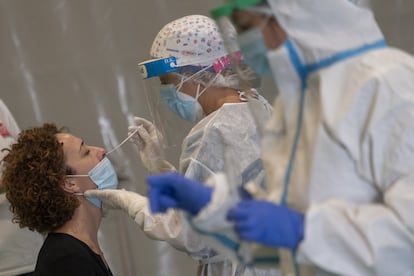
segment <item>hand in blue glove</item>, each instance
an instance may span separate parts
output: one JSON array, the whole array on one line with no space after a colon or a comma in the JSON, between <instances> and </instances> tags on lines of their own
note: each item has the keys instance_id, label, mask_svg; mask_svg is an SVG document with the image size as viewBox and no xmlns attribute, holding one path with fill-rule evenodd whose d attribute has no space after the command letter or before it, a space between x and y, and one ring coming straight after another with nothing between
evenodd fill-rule
<instances>
[{"instance_id":1,"label":"hand in blue glove","mask_svg":"<svg viewBox=\"0 0 414 276\"><path fill-rule=\"evenodd\" d=\"M287 207L278 205L267 201L251 200L243 200L235 207L230 210L227 215L227 219L234 222L234 229L242 240L251 241L274 247L283 247L295 250L302 239L304 234L304 215Z\"/></svg>"},{"instance_id":2,"label":"hand in blue glove","mask_svg":"<svg viewBox=\"0 0 414 276\"><path fill-rule=\"evenodd\" d=\"M166 212L168 208L176 208L185 210L193 215L197 215L200 210L211 200L212 188L208 187L203 184L191 179L183 177L183 176L177 173L167 173L165 174L153 175L148 177L147 181L149 185L149 192L150 208L153 213Z\"/></svg>"}]
</instances>

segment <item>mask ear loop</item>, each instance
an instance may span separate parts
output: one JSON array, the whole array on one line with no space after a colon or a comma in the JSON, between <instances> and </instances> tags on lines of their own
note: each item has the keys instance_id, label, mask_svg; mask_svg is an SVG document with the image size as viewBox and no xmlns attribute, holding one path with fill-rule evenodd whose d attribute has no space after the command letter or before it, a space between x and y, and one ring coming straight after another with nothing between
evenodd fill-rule
<instances>
[{"instance_id":1,"label":"mask ear loop","mask_svg":"<svg viewBox=\"0 0 414 276\"><path fill-rule=\"evenodd\" d=\"M211 87L211 84L218 78L219 74L220 73L216 73L216 74L212 80L208 82L208 83L203 89L203 91L202 89L200 93L200 87L201 85L199 84L198 83L196 95L195 99L198 100L199 97L210 87Z\"/></svg>"},{"instance_id":2,"label":"mask ear loop","mask_svg":"<svg viewBox=\"0 0 414 276\"><path fill-rule=\"evenodd\" d=\"M176 91L180 91L181 88L184 83L184 80L185 76L183 75L179 75L180 77L180 81L179 85L178 85L175 87Z\"/></svg>"},{"instance_id":3,"label":"mask ear loop","mask_svg":"<svg viewBox=\"0 0 414 276\"><path fill-rule=\"evenodd\" d=\"M179 73L175 73L175 74L181 77L180 85L176 86L176 90L179 91L183 84L184 83L190 80L196 76L197 75L213 67L213 64L210 65L205 67L188 77L185 77L185 75Z\"/></svg>"},{"instance_id":4,"label":"mask ear loop","mask_svg":"<svg viewBox=\"0 0 414 276\"><path fill-rule=\"evenodd\" d=\"M204 72L213 67L214 69L214 64L210 64L212 65L207 66L202 69L198 71L192 75L186 78L185 77L184 75L178 74L181 78L180 84L176 87L176 91L180 91L178 90L182 87L183 83L192 79L199 74L200 74L203 72ZM197 86L197 89L195 97L196 100L205 92L218 77L220 75L217 72L213 79L209 82L204 89L200 91L200 86L201 86L198 82Z\"/></svg>"},{"instance_id":5,"label":"mask ear loop","mask_svg":"<svg viewBox=\"0 0 414 276\"><path fill-rule=\"evenodd\" d=\"M66 177L70 178L70 177L74 178L83 177L89 177L89 175L66 175Z\"/></svg>"}]
</instances>

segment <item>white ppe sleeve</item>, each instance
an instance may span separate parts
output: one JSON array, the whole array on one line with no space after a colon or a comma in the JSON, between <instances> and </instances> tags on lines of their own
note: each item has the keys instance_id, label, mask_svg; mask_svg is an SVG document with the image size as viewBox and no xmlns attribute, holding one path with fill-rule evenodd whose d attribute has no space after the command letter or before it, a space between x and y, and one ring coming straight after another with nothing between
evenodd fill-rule
<instances>
[{"instance_id":1,"label":"white ppe sleeve","mask_svg":"<svg viewBox=\"0 0 414 276\"><path fill-rule=\"evenodd\" d=\"M200 236L194 232L184 219L182 218L180 213L174 210L170 210L164 214L152 214L149 209L148 199L146 197L134 192L123 190L98 190L97 189L85 191L85 196L98 198L103 201L105 208L120 209L127 213L138 225L141 230L150 238L165 241L180 250L184 250L188 252L196 252L200 250L204 247Z\"/></svg>"},{"instance_id":2,"label":"white ppe sleeve","mask_svg":"<svg viewBox=\"0 0 414 276\"><path fill-rule=\"evenodd\" d=\"M338 134L346 133L341 137L344 142L336 148L347 148L348 155L355 157L349 161L355 171L348 174L354 173L364 180L353 196L344 194L322 201L311 203L306 213L305 230L305 237L299 248L298 259L311 263L323 270L342 275L381 275L414 275L414 217L411 212L414 208L414 129L412 125L414 121L414 69L407 67L403 68L395 66L390 71L380 67L381 74L367 86L373 90L364 91L363 97L374 95L368 107L370 112L363 113L364 109L360 108L359 112L367 117L349 115L346 127L340 128L340 123L335 130ZM351 120L362 121L361 133L355 135L359 139L347 140L342 137L354 137L345 134L357 129ZM337 178L338 185L348 185L342 179ZM352 146L355 141L359 141L358 145ZM325 151L330 144L326 143ZM358 200L355 195L362 196Z\"/></svg>"}]
</instances>

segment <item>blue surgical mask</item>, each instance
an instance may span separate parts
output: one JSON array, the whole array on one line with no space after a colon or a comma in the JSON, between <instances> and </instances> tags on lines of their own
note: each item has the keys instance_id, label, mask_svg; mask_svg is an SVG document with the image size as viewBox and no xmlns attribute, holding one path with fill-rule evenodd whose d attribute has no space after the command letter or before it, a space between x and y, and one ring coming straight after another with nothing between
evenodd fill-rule
<instances>
[{"instance_id":1,"label":"blue surgical mask","mask_svg":"<svg viewBox=\"0 0 414 276\"><path fill-rule=\"evenodd\" d=\"M160 96L161 100L165 103L170 110L178 115L183 119L189 122L194 122L198 121L204 117L204 112L202 108L197 99L179 91L178 92L174 84L162 84L160 88ZM196 93L200 95L202 93Z\"/></svg>"},{"instance_id":2,"label":"blue surgical mask","mask_svg":"<svg viewBox=\"0 0 414 276\"><path fill-rule=\"evenodd\" d=\"M97 190L113 189L117 189L118 185L118 179L117 174L109 159L105 156L97 165L88 172L88 175L66 175L69 177L90 177L93 182L97 185ZM96 207L101 208L102 204L101 200L97 198L91 198L87 197L87 200L96 206Z\"/></svg>"},{"instance_id":3,"label":"blue surgical mask","mask_svg":"<svg viewBox=\"0 0 414 276\"><path fill-rule=\"evenodd\" d=\"M261 75L259 76L271 75L271 70L267 56L267 52L268 50L265 44L261 29L262 28L254 28L243 33L238 36L238 40L243 57L246 64L250 66L256 74Z\"/></svg>"}]
</instances>

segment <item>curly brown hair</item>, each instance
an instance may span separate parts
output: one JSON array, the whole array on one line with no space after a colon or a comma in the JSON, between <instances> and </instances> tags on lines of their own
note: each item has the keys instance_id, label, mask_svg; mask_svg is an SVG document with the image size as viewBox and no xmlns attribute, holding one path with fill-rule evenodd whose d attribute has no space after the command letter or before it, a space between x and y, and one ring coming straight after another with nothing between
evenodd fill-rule
<instances>
[{"instance_id":1,"label":"curly brown hair","mask_svg":"<svg viewBox=\"0 0 414 276\"><path fill-rule=\"evenodd\" d=\"M41 127L36 127L25 130L20 133L18 137L17 143L13 144L9 153L4 159L4 168L2 180L6 190L6 196L11 205L10 209L13 213L13 221L19 223L19 227L28 227L31 231L35 230L43 234L50 232L60 227L72 218L75 210L79 205L79 201L73 196L64 191L63 187L63 183L68 170L71 170L66 165L62 146L57 139L56 134L63 132L63 129L59 129L53 124L45 124Z\"/></svg>"}]
</instances>

